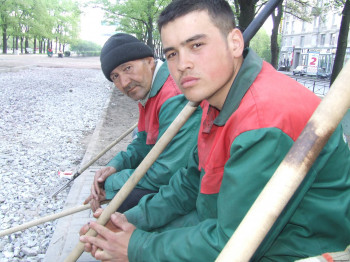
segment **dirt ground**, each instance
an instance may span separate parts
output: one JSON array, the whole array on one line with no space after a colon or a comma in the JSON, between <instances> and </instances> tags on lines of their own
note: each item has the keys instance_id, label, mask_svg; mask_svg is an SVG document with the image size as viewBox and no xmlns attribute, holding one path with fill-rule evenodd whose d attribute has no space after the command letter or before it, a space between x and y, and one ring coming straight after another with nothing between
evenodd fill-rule
<instances>
[{"instance_id":1,"label":"dirt ground","mask_svg":"<svg viewBox=\"0 0 350 262\"><path fill-rule=\"evenodd\" d=\"M99 152L97 154L103 150L114 141L127 130L137 122L138 118L138 106L136 101L134 101L125 95L120 92L117 88L113 88L109 103L103 121L102 126L99 130L99 139L95 146L95 152ZM116 154L118 152L125 149L132 139L132 133L116 144L113 148L107 152L97 161L96 160L96 165L100 165L102 166L108 163Z\"/></svg>"}]
</instances>

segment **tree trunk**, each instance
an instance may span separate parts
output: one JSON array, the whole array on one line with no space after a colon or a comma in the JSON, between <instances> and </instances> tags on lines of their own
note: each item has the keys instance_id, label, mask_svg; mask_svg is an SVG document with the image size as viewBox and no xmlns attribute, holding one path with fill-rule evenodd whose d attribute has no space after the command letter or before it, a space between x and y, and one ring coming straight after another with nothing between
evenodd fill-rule
<instances>
[{"instance_id":1,"label":"tree trunk","mask_svg":"<svg viewBox=\"0 0 350 262\"><path fill-rule=\"evenodd\" d=\"M57 50L58 46L58 37L56 37L55 50L56 55L58 50L58 48Z\"/></svg>"},{"instance_id":2,"label":"tree trunk","mask_svg":"<svg viewBox=\"0 0 350 262\"><path fill-rule=\"evenodd\" d=\"M7 54L7 32L6 28L7 29L5 25L2 27L3 31L3 54Z\"/></svg>"},{"instance_id":3,"label":"tree trunk","mask_svg":"<svg viewBox=\"0 0 350 262\"><path fill-rule=\"evenodd\" d=\"M28 39L29 38L25 37L25 42L24 40L25 46L25 53L28 53L27 48L29 48L29 44Z\"/></svg>"},{"instance_id":4,"label":"tree trunk","mask_svg":"<svg viewBox=\"0 0 350 262\"><path fill-rule=\"evenodd\" d=\"M20 40L21 54L23 54L23 35L22 37L21 35Z\"/></svg>"},{"instance_id":5,"label":"tree trunk","mask_svg":"<svg viewBox=\"0 0 350 262\"><path fill-rule=\"evenodd\" d=\"M36 54L36 45L37 45L36 41L36 37L34 37L34 48L33 53Z\"/></svg>"},{"instance_id":6,"label":"tree trunk","mask_svg":"<svg viewBox=\"0 0 350 262\"><path fill-rule=\"evenodd\" d=\"M154 53L153 33L153 19L152 15L148 13L148 24L146 28L147 28L147 44L152 50ZM155 3L155 1L148 1L147 4L149 10L151 10L152 7Z\"/></svg>"},{"instance_id":7,"label":"tree trunk","mask_svg":"<svg viewBox=\"0 0 350 262\"><path fill-rule=\"evenodd\" d=\"M238 0L238 1L240 8L239 19L238 17L239 27L243 30L245 30L254 18L255 16L255 7L258 0ZM249 43L247 43L247 46L249 46Z\"/></svg>"},{"instance_id":8,"label":"tree trunk","mask_svg":"<svg viewBox=\"0 0 350 262\"><path fill-rule=\"evenodd\" d=\"M271 64L273 67L277 69L278 65L279 46L278 45L278 31L282 16L283 12L282 1L277 7L277 8L272 14L273 23L273 27L271 37ZM276 12L277 10L277 14Z\"/></svg>"},{"instance_id":9,"label":"tree trunk","mask_svg":"<svg viewBox=\"0 0 350 262\"><path fill-rule=\"evenodd\" d=\"M15 41L15 49L18 55L18 42L19 38L20 37L16 36Z\"/></svg>"},{"instance_id":10,"label":"tree trunk","mask_svg":"<svg viewBox=\"0 0 350 262\"><path fill-rule=\"evenodd\" d=\"M147 28L147 33L148 35L147 40L147 44L154 52L153 37L153 21L151 17L149 17L149 22Z\"/></svg>"},{"instance_id":11,"label":"tree trunk","mask_svg":"<svg viewBox=\"0 0 350 262\"><path fill-rule=\"evenodd\" d=\"M350 14L350 1L346 0L344 8L342 12L342 19L339 34L335 59L334 62L331 78L330 84L332 84L338 75L342 68L344 64L344 60L346 52L348 35L349 34Z\"/></svg>"}]
</instances>

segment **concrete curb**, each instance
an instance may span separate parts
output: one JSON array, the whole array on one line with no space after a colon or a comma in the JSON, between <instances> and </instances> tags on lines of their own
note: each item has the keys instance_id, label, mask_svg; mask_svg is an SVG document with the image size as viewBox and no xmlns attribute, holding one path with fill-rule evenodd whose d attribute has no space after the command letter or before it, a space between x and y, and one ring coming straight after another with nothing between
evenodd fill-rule
<instances>
[{"instance_id":1,"label":"concrete curb","mask_svg":"<svg viewBox=\"0 0 350 262\"><path fill-rule=\"evenodd\" d=\"M79 229L89 221L94 219L91 210L86 210L81 212L68 216L62 218L58 220L55 231L51 240L44 259L43 262L63 261L79 242ZM96 171L102 167L99 166L91 166L76 179L70 189L65 205L63 209L66 209L82 205L84 200L90 195L90 188L93 181L93 178ZM111 93L105 104L101 118L97 125L91 138L81 164L82 166L88 163L91 159L97 155L96 146L99 140L101 130L106 117L107 111L111 100L112 92ZM88 253L84 252L80 258L76 261L85 262L93 262L97 260Z\"/></svg>"}]
</instances>

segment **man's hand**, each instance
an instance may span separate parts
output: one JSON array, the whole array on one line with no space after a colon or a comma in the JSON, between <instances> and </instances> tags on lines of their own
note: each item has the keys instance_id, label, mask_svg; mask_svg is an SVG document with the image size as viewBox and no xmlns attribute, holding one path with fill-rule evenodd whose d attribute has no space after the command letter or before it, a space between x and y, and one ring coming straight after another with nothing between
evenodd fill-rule
<instances>
[{"instance_id":1,"label":"man's hand","mask_svg":"<svg viewBox=\"0 0 350 262\"><path fill-rule=\"evenodd\" d=\"M127 256L129 240L134 230L136 229L135 226L128 222L126 218L123 214L118 213L114 213L111 217L109 224L107 223L106 227L100 225L95 222L92 222L84 226L80 231L81 234L85 234L88 230L90 228L94 230L98 233L97 237L87 236L81 236L80 241L84 243L84 248L86 252L90 252L97 259L103 261L128 261L128 256ZM101 211L101 208L94 215L99 215Z\"/></svg>"},{"instance_id":2,"label":"man's hand","mask_svg":"<svg viewBox=\"0 0 350 262\"><path fill-rule=\"evenodd\" d=\"M106 199L105 192L101 186L107 178L107 177L116 172L116 169L112 167L105 167L95 172L94 181L91 187L91 195L84 201L84 205L90 203L91 207L92 210L95 211L100 207L100 203L104 200Z\"/></svg>"},{"instance_id":3,"label":"man's hand","mask_svg":"<svg viewBox=\"0 0 350 262\"><path fill-rule=\"evenodd\" d=\"M105 195L105 191L100 191L102 192L101 196L100 194L98 200L95 200L92 196L91 194L84 202L84 206L85 205L89 203L90 203L91 208L94 213L98 208L102 207L101 206L101 202L105 200L106 199Z\"/></svg>"},{"instance_id":4,"label":"man's hand","mask_svg":"<svg viewBox=\"0 0 350 262\"><path fill-rule=\"evenodd\" d=\"M93 185L91 189L91 193L94 199L98 201L98 197L101 193L101 191L104 191L102 187L101 189L101 184L103 184L108 177L114 173L116 173L116 169L113 167L106 167L102 168L95 173Z\"/></svg>"}]
</instances>

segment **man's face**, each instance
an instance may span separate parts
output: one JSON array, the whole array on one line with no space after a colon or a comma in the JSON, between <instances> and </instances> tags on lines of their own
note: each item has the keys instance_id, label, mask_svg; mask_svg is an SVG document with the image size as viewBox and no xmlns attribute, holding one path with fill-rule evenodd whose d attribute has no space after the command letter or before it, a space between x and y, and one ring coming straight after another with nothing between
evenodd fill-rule
<instances>
[{"instance_id":1,"label":"man's face","mask_svg":"<svg viewBox=\"0 0 350 262\"><path fill-rule=\"evenodd\" d=\"M125 94L131 98L136 101L140 100L146 97L151 87L155 63L153 58L150 57L142 59L127 62L118 66L111 72L110 76L113 82L118 89Z\"/></svg>"},{"instance_id":2,"label":"man's face","mask_svg":"<svg viewBox=\"0 0 350 262\"><path fill-rule=\"evenodd\" d=\"M230 32L226 38L221 32L212 22L206 11L195 11L178 18L162 27L161 32L161 37L165 54L170 72L177 84L185 95L190 101L198 102L207 99L211 105L221 109L234 78L243 60L242 55L243 47L240 47L240 53L237 57L237 42L231 34L241 34L236 28Z\"/></svg>"}]
</instances>

